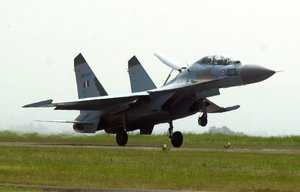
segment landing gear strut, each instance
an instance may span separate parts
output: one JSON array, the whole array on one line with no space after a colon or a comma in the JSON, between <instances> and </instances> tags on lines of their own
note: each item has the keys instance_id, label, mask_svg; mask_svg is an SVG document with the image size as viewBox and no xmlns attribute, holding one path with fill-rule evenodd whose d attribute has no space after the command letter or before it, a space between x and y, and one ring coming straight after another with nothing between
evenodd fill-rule
<instances>
[{"instance_id":1,"label":"landing gear strut","mask_svg":"<svg viewBox=\"0 0 300 192\"><path fill-rule=\"evenodd\" d=\"M128 136L125 130L119 130L121 131L117 132L116 137L116 141L119 146L124 146L126 145L128 140Z\"/></svg>"},{"instance_id":2,"label":"landing gear strut","mask_svg":"<svg viewBox=\"0 0 300 192\"><path fill-rule=\"evenodd\" d=\"M207 113L206 106L206 102L204 101L201 102L202 108L203 113L201 117L198 118L198 124L202 126L202 127L206 126L208 122Z\"/></svg>"},{"instance_id":3,"label":"landing gear strut","mask_svg":"<svg viewBox=\"0 0 300 192\"><path fill-rule=\"evenodd\" d=\"M169 137L171 140L172 145L177 148L178 148L182 145L183 141L183 136L181 132L179 131L177 131L173 133L173 124L171 120L169 123L170 128L169 126Z\"/></svg>"}]
</instances>

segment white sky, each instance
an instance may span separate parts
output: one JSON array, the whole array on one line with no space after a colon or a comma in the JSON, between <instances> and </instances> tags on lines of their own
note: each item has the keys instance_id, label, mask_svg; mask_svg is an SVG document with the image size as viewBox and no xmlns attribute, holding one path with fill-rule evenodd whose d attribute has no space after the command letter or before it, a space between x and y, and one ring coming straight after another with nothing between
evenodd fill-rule
<instances>
[{"instance_id":1,"label":"white sky","mask_svg":"<svg viewBox=\"0 0 300 192\"><path fill-rule=\"evenodd\" d=\"M300 104L300 0L212 0L208 1L192 0L125 0L42 0L0 0L0 45L1 65L0 86L0 130L31 124L35 118L47 120L60 119L72 120L78 114L74 112L54 111L50 109L21 109L22 105L51 98L57 101L76 99L77 95L73 67L73 59L81 51L109 94L122 94L130 92L129 78L126 70L128 59L135 54L158 86L162 85L170 69L159 62L152 54L161 50L184 64L190 64L205 55L221 54L241 60L245 64L258 64L276 70L284 70L269 79L260 83L241 87L222 89L221 95L210 99L221 106L242 105L237 111L220 114L210 114L208 127L227 125L231 130L260 135L279 135L300 134L299 108ZM208 129L197 126L197 115L174 122L176 130L201 132ZM72 125L43 124L51 130L72 130ZM156 132L166 132L168 125L164 124L156 127Z\"/></svg>"}]
</instances>

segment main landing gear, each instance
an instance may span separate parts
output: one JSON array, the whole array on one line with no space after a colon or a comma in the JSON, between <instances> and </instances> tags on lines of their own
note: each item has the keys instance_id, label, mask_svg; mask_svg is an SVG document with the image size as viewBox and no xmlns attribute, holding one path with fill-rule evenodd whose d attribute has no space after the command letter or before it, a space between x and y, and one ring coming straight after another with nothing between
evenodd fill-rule
<instances>
[{"instance_id":1,"label":"main landing gear","mask_svg":"<svg viewBox=\"0 0 300 192\"><path fill-rule=\"evenodd\" d=\"M170 128L169 126L169 137L171 140L172 145L177 148L178 148L182 145L183 141L183 136L181 132L179 131L177 131L173 133L173 124L171 120L169 123Z\"/></svg>"},{"instance_id":2,"label":"main landing gear","mask_svg":"<svg viewBox=\"0 0 300 192\"><path fill-rule=\"evenodd\" d=\"M127 116L127 112L126 109L123 113L123 117L122 120L123 124L123 128L118 130L116 134L116 141L119 146L125 146L127 144L128 140L128 135L126 131L127 124L126 126L127 119L126 121Z\"/></svg>"},{"instance_id":3,"label":"main landing gear","mask_svg":"<svg viewBox=\"0 0 300 192\"><path fill-rule=\"evenodd\" d=\"M125 130L119 130L116 135L116 141L119 146L125 146L127 143L128 139L128 135Z\"/></svg>"}]
</instances>

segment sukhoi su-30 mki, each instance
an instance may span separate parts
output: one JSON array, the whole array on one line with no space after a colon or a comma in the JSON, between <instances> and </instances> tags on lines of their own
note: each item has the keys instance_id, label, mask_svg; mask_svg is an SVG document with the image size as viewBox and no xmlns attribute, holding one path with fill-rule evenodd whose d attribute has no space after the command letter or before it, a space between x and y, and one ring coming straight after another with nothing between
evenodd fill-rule
<instances>
[{"instance_id":1,"label":"sukhoi su-30 mki","mask_svg":"<svg viewBox=\"0 0 300 192\"><path fill-rule=\"evenodd\" d=\"M26 108L31 107L54 107L55 110L77 110L81 113L74 121L54 121L58 122L73 123L73 127L75 131L83 133L92 133L103 130L108 133L116 134L116 141L118 145L123 146L127 144L128 138L127 132L135 130L140 130L140 134L151 134L156 124L165 123L169 123L169 136L174 147L180 147L183 142L183 136L180 131L173 132L173 121L182 118L201 112L197 123L202 126L206 126L208 121L208 113L218 113L231 111L239 108L239 105L224 108L217 105L206 98L220 94L219 89L222 88L245 85L262 81L273 75L275 71L256 65L244 65L239 61L234 60L220 56L207 56L194 63L188 67L180 67L174 60L163 54L155 54L156 57L174 70L178 72L177 76L171 80L168 78L162 87L157 88L136 57L134 55L128 62L128 69L132 93L120 96L110 96L106 91L93 72L82 55L80 53L74 60L74 65L79 99L71 101L61 102L54 103L52 99L22 106Z\"/></svg>"}]
</instances>

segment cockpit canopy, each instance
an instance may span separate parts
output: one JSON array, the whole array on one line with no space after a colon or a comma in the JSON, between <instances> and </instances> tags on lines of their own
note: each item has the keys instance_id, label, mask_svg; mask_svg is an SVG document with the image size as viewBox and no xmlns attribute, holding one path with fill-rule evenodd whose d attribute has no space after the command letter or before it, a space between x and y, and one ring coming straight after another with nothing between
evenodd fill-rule
<instances>
[{"instance_id":1,"label":"cockpit canopy","mask_svg":"<svg viewBox=\"0 0 300 192\"><path fill-rule=\"evenodd\" d=\"M208 56L204 57L195 63L203 64L207 64L222 65L235 64L239 64L242 62L235 60L230 59L232 58L226 58L223 56L218 55L214 55L212 56Z\"/></svg>"}]
</instances>

